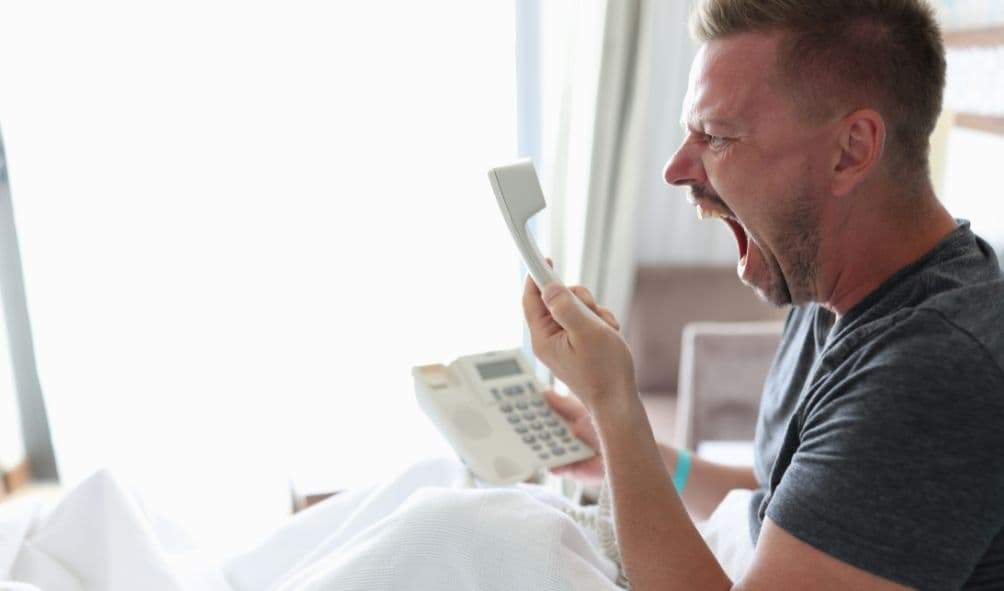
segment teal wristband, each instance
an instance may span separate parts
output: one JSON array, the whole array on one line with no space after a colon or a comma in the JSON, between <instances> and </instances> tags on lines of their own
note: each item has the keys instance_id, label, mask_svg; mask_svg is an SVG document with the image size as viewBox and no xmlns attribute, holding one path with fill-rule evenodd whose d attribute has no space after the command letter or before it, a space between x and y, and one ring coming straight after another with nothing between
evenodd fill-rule
<instances>
[{"instance_id":1,"label":"teal wristband","mask_svg":"<svg viewBox=\"0 0 1004 591\"><path fill-rule=\"evenodd\" d=\"M691 456L689 452L680 448L677 452L677 460L675 470L672 479L673 484L679 494L682 494L688 479L691 467Z\"/></svg>"}]
</instances>

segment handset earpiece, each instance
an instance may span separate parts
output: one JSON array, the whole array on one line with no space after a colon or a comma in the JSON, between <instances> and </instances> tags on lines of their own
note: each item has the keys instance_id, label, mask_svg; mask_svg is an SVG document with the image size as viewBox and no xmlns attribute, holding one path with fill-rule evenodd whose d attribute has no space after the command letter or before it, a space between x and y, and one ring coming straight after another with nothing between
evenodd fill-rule
<instances>
[{"instance_id":1,"label":"handset earpiece","mask_svg":"<svg viewBox=\"0 0 1004 591\"><path fill-rule=\"evenodd\" d=\"M490 169L489 176L498 204L524 262L532 278L541 290L548 284L560 280L545 260L527 227L530 219L545 208L546 204L533 163L529 160L522 160L515 163Z\"/></svg>"}]
</instances>

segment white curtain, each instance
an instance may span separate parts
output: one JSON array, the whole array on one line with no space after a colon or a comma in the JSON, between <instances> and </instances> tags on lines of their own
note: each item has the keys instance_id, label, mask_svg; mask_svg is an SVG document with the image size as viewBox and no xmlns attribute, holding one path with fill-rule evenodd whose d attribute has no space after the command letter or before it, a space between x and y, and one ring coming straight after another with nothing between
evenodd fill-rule
<instances>
[{"instance_id":1,"label":"white curtain","mask_svg":"<svg viewBox=\"0 0 1004 591\"><path fill-rule=\"evenodd\" d=\"M8 342L8 333L7 326L2 314L0 314L0 476L20 464L25 458L25 452L20 424L20 413L16 394L11 352Z\"/></svg>"},{"instance_id":2,"label":"white curtain","mask_svg":"<svg viewBox=\"0 0 1004 591\"><path fill-rule=\"evenodd\" d=\"M645 154L638 158L645 170L638 185L639 213L636 229L637 260L640 265L735 265L736 247L731 234L723 224L697 221L693 207L686 203L687 188L668 187L662 178L663 167L682 142L683 134L680 124L681 107L686 92L690 65L698 47L689 37L687 21L692 2L647 2L646 35L647 58L644 70L647 83L644 128L639 141Z\"/></svg>"},{"instance_id":3,"label":"white curtain","mask_svg":"<svg viewBox=\"0 0 1004 591\"><path fill-rule=\"evenodd\" d=\"M210 550L229 551L269 531L289 513L291 482L302 492L350 488L379 479L420 458L451 452L415 404L410 366L520 344L522 322L518 260L487 181L487 168L516 158L515 13L511 2L385 0L359 3L193 0L168 3L103 0L84 3L45 1L6 5L0 16L0 105L41 383L48 405L60 472L68 486L100 467L110 467Z\"/></svg>"},{"instance_id":4,"label":"white curtain","mask_svg":"<svg viewBox=\"0 0 1004 591\"><path fill-rule=\"evenodd\" d=\"M686 89L689 66L696 49L686 30L691 2L665 2L650 0L542 2L540 29L542 136L540 162L549 204L549 223L540 228L566 282L585 284L626 324L637 264L721 264L735 261L735 247L728 232L698 224L682 189L667 187L662 179L663 166L682 139L679 123L680 108Z\"/></svg>"}]
</instances>

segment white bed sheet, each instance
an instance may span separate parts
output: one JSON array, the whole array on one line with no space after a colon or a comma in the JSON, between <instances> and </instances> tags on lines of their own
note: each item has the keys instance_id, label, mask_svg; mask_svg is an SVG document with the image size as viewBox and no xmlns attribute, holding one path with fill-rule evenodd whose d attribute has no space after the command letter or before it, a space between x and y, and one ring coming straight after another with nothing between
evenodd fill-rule
<instances>
[{"instance_id":1,"label":"white bed sheet","mask_svg":"<svg viewBox=\"0 0 1004 591\"><path fill-rule=\"evenodd\" d=\"M504 489L472 489L462 465L451 459L422 462L384 483L338 495L294 517L250 551L220 563L200 553L176 527L160 519L107 472L99 472L74 489L50 512L30 499L0 505L0 590L60 591L279 591L415 589L537 589L542 590L615 589L616 566L600 553L593 533L578 526L560 510L569 501L547 489L527 484ZM711 519L699 529L731 576L740 576L752 555L745 514L749 491L731 494Z\"/></svg>"}]
</instances>

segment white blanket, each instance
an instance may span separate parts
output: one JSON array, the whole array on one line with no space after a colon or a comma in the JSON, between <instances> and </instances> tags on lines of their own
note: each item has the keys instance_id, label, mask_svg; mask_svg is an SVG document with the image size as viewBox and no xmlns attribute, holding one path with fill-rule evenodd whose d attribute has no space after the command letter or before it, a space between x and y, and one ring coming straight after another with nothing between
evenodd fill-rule
<instances>
[{"instance_id":1,"label":"white blanket","mask_svg":"<svg viewBox=\"0 0 1004 591\"><path fill-rule=\"evenodd\" d=\"M31 589L30 584L44 591L271 591L419 589L538 589L542 590L615 589L616 567L597 549L595 536L560 511L569 501L543 487L523 485L502 489L473 489L462 466L453 460L422 462L384 484L339 495L294 517L253 550L220 564L204 558L176 529L159 520L107 473L98 473L77 487L48 515L37 502L0 503L0 590ZM751 556L744 501L747 495L731 495L701 531L731 576L741 575Z\"/></svg>"}]
</instances>

